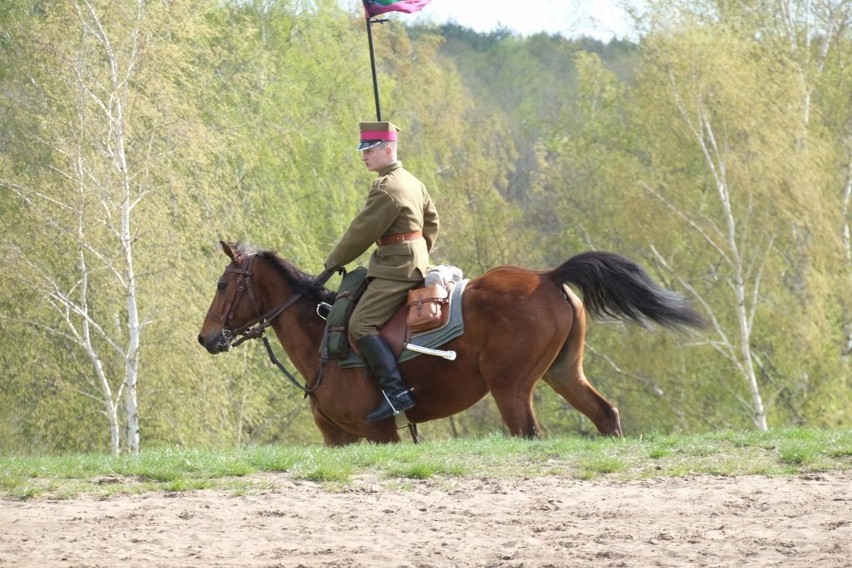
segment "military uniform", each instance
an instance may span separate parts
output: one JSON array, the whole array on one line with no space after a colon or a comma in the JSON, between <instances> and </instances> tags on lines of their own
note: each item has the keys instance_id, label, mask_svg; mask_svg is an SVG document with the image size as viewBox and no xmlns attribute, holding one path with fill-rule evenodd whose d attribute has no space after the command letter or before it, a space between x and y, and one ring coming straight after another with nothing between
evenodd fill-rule
<instances>
[{"instance_id":1,"label":"military uniform","mask_svg":"<svg viewBox=\"0 0 852 568\"><path fill-rule=\"evenodd\" d=\"M409 290L419 285L425 276L429 259L428 255L435 243L439 229L438 213L424 185L404 168L400 161L393 161L382 166L368 194L365 204L325 261L325 268L335 270L353 261L373 245L377 245L368 264L369 284L350 318L349 330L383 389L385 400L367 419L371 421L381 420L413 406L414 402L401 379L395 360L389 348L378 334L378 330L405 301ZM398 128L390 122L361 123L361 141L358 150L368 150L386 142L396 142ZM386 161L395 159L395 146L387 150Z\"/></svg>"},{"instance_id":2,"label":"military uniform","mask_svg":"<svg viewBox=\"0 0 852 568\"><path fill-rule=\"evenodd\" d=\"M439 228L438 214L426 188L397 161L383 168L372 186L364 206L325 261L326 268L335 269L352 262L374 243L378 245L371 256L368 267L368 276L371 282L350 320L350 331L355 339L377 333L378 328L387 321L404 301L408 290L418 285L425 277L429 253L435 242Z\"/></svg>"}]
</instances>

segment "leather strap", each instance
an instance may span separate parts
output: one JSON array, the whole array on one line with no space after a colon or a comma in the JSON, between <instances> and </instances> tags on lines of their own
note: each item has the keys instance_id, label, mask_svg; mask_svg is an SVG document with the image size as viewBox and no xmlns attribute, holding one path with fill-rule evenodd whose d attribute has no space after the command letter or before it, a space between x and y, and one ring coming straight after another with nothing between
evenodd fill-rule
<instances>
[{"instance_id":1,"label":"leather strap","mask_svg":"<svg viewBox=\"0 0 852 568\"><path fill-rule=\"evenodd\" d=\"M377 241L377 246L384 246L401 243L407 241L415 240L423 237L422 231L418 230L412 232L381 236Z\"/></svg>"}]
</instances>

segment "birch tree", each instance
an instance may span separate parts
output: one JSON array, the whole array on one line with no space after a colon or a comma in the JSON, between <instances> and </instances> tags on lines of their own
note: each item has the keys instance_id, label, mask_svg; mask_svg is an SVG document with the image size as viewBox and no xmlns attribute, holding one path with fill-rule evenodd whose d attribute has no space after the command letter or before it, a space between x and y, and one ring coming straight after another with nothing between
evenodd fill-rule
<instances>
[{"instance_id":1,"label":"birch tree","mask_svg":"<svg viewBox=\"0 0 852 568\"><path fill-rule=\"evenodd\" d=\"M845 82L839 57L848 48L848 3L771 0L756 3L678 2L657 3L644 54L644 79L656 78L641 86L650 92L662 87L676 115L671 133L683 129L682 148L695 147L701 163L670 159L666 174L648 176L642 186L645 194L659 201L678 223L721 259L721 265L713 264L713 275L727 277L738 333L724 334L725 324L713 317L717 339L713 346L727 352L727 359L735 362L750 391L749 407L756 427L765 428L766 400L777 403L776 410L796 414L810 396L835 388L838 358L826 354L825 347L840 335L837 328L838 292L847 280L839 244L845 216L836 172L846 170L848 158L838 159L838 124L848 124L848 100L831 93ZM665 242L666 254L653 247L660 265L669 268L702 299L708 312L721 315L718 293L710 289L698 290L697 266L686 272L671 266L679 248ZM698 193L674 186L672 181L689 184L683 173L706 173L708 186ZM658 97L640 107L647 117L660 109Z\"/></svg>"},{"instance_id":2,"label":"birch tree","mask_svg":"<svg viewBox=\"0 0 852 568\"><path fill-rule=\"evenodd\" d=\"M108 425L111 453L138 452L141 444L138 390L144 331L161 313L155 301L145 302L144 287L159 291L156 245L179 242L177 235L168 231L175 210L185 210L194 197L191 192L176 191L167 184L176 164L187 168L198 156L179 149L204 138L190 120L193 111L182 105L181 88L186 88L186 41L181 48L181 31L197 21L193 3L76 0L31 7L30 20L21 24L14 39L19 54L16 88L7 90L6 110L15 116L19 138L2 153L5 167L0 186L21 207L22 230L10 237L3 257L17 268L19 281L26 284L54 315L37 314L21 305L6 317L9 322L26 325L62 339L84 355L91 369L85 394L99 405ZM205 143L199 143L198 152L203 155ZM25 160L27 168L15 164Z\"/></svg>"},{"instance_id":3,"label":"birch tree","mask_svg":"<svg viewBox=\"0 0 852 568\"><path fill-rule=\"evenodd\" d=\"M801 116L801 130L798 135L800 145L804 148L828 139L832 152L825 164L826 170L834 170L840 173L826 181L829 208L839 208L840 222L829 221L834 227L834 235L841 243L842 257L835 260L842 268L838 273L837 288L848 288L852 278L852 249L849 226L850 189L852 185L852 131L852 110L849 105L848 96L850 85L850 44L852 28L852 4L843 0L767 0L754 6L737 8L758 22L744 31L748 33L755 29L765 30L763 41L792 71L793 96L798 97ZM852 310L846 297L841 293L839 302L842 311L840 352L848 368L852 345Z\"/></svg>"},{"instance_id":4,"label":"birch tree","mask_svg":"<svg viewBox=\"0 0 852 568\"><path fill-rule=\"evenodd\" d=\"M554 129L542 149L544 197L560 206L554 212L591 247L610 248L646 258L672 287L689 290L713 324L710 341L693 343L691 358L705 362L703 368L684 362L682 379L662 386L681 401L705 396L705 406L724 407L734 398L739 412L759 429L768 429L770 408L780 422L797 413L796 389L814 390L818 354L830 336L826 323L831 313L822 265L832 253L826 228L833 225L827 191L827 143L806 135L804 97L788 85L798 83L797 70L762 33L745 33L742 17L719 23L720 11L668 14L660 4L643 43L634 86L616 86L603 69L580 60L581 98ZM674 361L655 360L653 370L663 374ZM708 424L732 424L719 413ZM609 370L623 367L614 355ZM651 369L648 353L642 352L641 361Z\"/></svg>"}]
</instances>

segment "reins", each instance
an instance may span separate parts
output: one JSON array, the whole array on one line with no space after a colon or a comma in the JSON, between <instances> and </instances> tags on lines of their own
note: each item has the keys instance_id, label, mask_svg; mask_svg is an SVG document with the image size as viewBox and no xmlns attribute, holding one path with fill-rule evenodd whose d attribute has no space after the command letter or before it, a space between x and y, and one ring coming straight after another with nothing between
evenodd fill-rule
<instances>
[{"instance_id":1,"label":"reins","mask_svg":"<svg viewBox=\"0 0 852 568\"><path fill-rule=\"evenodd\" d=\"M283 365L277 358L274 353L267 337L264 333L261 338L271 362L284 374L291 383L299 389L307 396L312 394L320 388L324 374L321 367L318 372L313 387L308 384L302 385Z\"/></svg>"},{"instance_id":2,"label":"reins","mask_svg":"<svg viewBox=\"0 0 852 568\"><path fill-rule=\"evenodd\" d=\"M226 272L237 273L239 277L234 293L223 311L224 317L220 318L224 328L224 333L231 337L238 337L231 343L231 347L235 347L251 339L261 338L271 362L287 377L289 381L308 396L317 390L322 384L322 368L318 373L313 386L308 383L302 385L276 357L266 335L266 329L272 325L273 320L303 297L304 293L298 292L291 295L283 302L264 313L260 313L258 302L253 289L253 275L252 268L257 255L251 253L243 259L239 267L231 266L226 267ZM247 292L254 311L256 315L234 331L228 329L244 292ZM323 285L332 277L333 271L325 270L311 282L310 287L318 287Z\"/></svg>"}]
</instances>

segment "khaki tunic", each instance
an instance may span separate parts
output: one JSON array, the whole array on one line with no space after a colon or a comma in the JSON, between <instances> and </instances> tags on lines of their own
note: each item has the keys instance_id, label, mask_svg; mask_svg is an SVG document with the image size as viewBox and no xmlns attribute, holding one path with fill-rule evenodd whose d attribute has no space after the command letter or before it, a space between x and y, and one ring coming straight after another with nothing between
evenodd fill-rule
<instances>
[{"instance_id":1,"label":"khaki tunic","mask_svg":"<svg viewBox=\"0 0 852 568\"><path fill-rule=\"evenodd\" d=\"M422 231L423 238L377 247L371 256L368 267L368 276L371 280L350 321L350 331L355 339L378 333L378 328L387 321L406 299L407 291L417 286L424 279L429 259L428 254L435 244L439 229L439 221L437 211L424 185L397 161L382 169L369 192L365 204L325 261L325 267L332 270L340 268L353 261L384 236Z\"/></svg>"}]
</instances>

